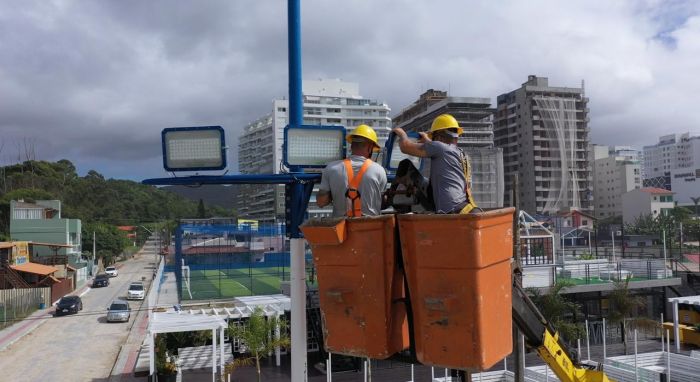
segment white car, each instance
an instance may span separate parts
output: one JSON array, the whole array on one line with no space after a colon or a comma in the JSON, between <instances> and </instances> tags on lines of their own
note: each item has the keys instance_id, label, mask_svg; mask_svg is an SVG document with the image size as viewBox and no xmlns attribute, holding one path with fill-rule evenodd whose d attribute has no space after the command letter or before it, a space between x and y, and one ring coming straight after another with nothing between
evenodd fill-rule
<instances>
[{"instance_id":1,"label":"white car","mask_svg":"<svg viewBox=\"0 0 700 382\"><path fill-rule=\"evenodd\" d=\"M105 273L111 277L115 277L118 276L118 272L116 268L117 267L111 266L105 268Z\"/></svg>"},{"instance_id":2,"label":"white car","mask_svg":"<svg viewBox=\"0 0 700 382\"><path fill-rule=\"evenodd\" d=\"M134 299L139 300L143 300L145 297L145 290L144 286L142 282L134 282L129 285L129 287L127 293L127 299L131 300Z\"/></svg>"}]
</instances>

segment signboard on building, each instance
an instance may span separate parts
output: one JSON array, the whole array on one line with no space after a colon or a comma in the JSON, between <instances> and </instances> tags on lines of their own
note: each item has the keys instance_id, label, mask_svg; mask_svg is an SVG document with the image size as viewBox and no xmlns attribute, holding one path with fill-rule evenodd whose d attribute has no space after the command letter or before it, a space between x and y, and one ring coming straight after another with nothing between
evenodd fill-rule
<instances>
[{"instance_id":1,"label":"signboard on building","mask_svg":"<svg viewBox=\"0 0 700 382\"><path fill-rule=\"evenodd\" d=\"M693 205L691 197L695 197L700 196L700 172L700 168L697 169L693 168L684 168L671 171L671 189L674 193L674 200L680 205Z\"/></svg>"},{"instance_id":2,"label":"signboard on building","mask_svg":"<svg viewBox=\"0 0 700 382\"><path fill-rule=\"evenodd\" d=\"M20 265L29 262L29 242L25 241L20 241L18 242L13 242L12 254L11 265Z\"/></svg>"},{"instance_id":3,"label":"signboard on building","mask_svg":"<svg viewBox=\"0 0 700 382\"><path fill-rule=\"evenodd\" d=\"M250 228L252 230L257 230L258 228L258 220L244 219L238 219L238 223L239 229L246 229Z\"/></svg>"}]
</instances>

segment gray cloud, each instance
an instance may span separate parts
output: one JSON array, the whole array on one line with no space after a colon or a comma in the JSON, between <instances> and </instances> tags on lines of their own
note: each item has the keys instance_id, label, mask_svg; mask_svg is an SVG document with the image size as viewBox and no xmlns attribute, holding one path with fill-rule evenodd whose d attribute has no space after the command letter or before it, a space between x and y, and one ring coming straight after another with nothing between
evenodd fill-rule
<instances>
[{"instance_id":1,"label":"gray cloud","mask_svg":"<svg viewBox=\"0 0 700 382\"><path fill-rule=\"evenodd\" d=\"M56 2L16 0L0 4L0 128L0 141L5 142L0 162L16 161L16 142L31 138L40 159L72 159L83 173L92 168L110 177L144 178L164 175L160 160L160 132L163 127L218 124L227 129L230 163L236 163L235 138L245 124L270 111L271 100L287 94L286 2L280 1L130 1L108 2L74 1ZM693 113L700 80L694 74L700 64L700 21L695 1L533 1L477 2L449 1L431 2L400 0L378 2L303 0L302 7L303 70L305 78L330 77L359 82L362 95L387 101L395 112L406 106L428 87L444 89L454 95L492 97L519 87L529 73L549 77L551 85L578 86L583 78L590 101L592 137L595 143L642 145L654 143L660 134L699 130L700 116Z\"/></svg>"}]
</instances>

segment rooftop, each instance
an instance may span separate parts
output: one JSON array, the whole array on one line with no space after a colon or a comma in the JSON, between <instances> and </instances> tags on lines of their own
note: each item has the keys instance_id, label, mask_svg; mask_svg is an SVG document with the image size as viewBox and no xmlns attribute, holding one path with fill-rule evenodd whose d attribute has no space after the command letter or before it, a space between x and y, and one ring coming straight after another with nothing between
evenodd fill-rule
<instances>
[{"instance_id":1,"label":"rooftop","mask_svg":"<svg viewBox=\"0 0 700 382\"><path fill-rule=\"evenodd\" d=\"M19 265L12 265L9 267L17 271L41 275L43 276L51 274L58 271L58 269L54 267L36 263L27 262Z\"/></svg>"},{"instance_id":2,"label":"rooftop","mask_svg":"<svg viewBox=\"0 0 700 382\"><path fill-rule=\"evenodd\" d=\"M643 188L639 189L639 191L651 194L660 194L667 195L674 194L674 192L664 189L652 187L646 187L648 188Z\"/></svg>"}]
</instances>

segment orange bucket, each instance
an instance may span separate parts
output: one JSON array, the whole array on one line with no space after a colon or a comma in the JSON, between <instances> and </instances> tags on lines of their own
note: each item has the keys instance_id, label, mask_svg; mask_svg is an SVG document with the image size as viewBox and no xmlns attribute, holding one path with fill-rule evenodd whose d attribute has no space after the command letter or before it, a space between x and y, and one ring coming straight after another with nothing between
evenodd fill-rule
<instances>
[{"instance_id":1,"label":"orange bucket","mask_svg":"<svg viewBox=\"0 0 700 382\"><path fill-rule=\"evenodd\" d=\"M354 356L384 359L408 347L408 329L405 305L402 301L404 296L403 277L396 263L397 249L395 229L395 219L393 215L342 219L316 219L307 221L301 228L312 249L312 253L317 270L320 304L323 322L325 348L330 352Z\"/></svg>"},{"instance_id":2,"label":"orange bucket","mask_svg":"<svg viewBox=\"0 0 700 382\"><path fill-rule=\"evenodd\" d=\"M457 369L472 369L484 370L492 366L512 352L511 273L511 262L513 243L513 207L485 212L460 215L400 215L398 219L402 253L412 307L415 344L417 359L424 364Z\"/></svg>"}]
</instances>

